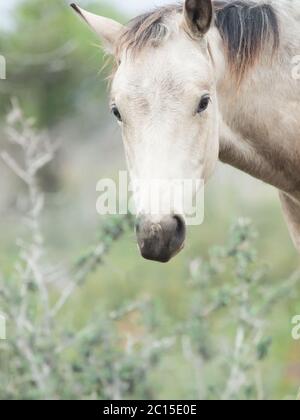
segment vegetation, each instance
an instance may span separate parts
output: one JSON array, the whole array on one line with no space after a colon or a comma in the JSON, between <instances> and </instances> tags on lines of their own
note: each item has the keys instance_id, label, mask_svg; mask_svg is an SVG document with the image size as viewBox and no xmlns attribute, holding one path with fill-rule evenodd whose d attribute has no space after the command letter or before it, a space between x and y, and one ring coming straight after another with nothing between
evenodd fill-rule
<instances>
[{"instance_id":1,"label":"vegetation","mask_svg":"<svg viewBox=\"0 0 300 420\"><path fill-rule=\"evenodd\" d=\"M39 135L34 129L32 120L25 119L18 105L14 102L14 107L7 120L10 139L13 144L21 149L22 168L7 152L2 153L2 159L24 183L27 189L26 212L24 216L25 236L18 239L19 253L11 276L0 284L0 305L8 316L10 326L8 340L1 343L1 361L5 367L0 373L1 397L7 399L23 398L30 399L83 399L157 398L156 387L151 380L153 373L160 368L163 359L174 353L187 360L195 374L193 397L201 399L263 399L268 397L262 369L263 362L268 356L272 340L266 328L266 317L291 295L300 281L300 273L296 273L287 280L268 283L265 268L259 265L253 244L256 235L250 221L240 220L234 225L225 246L212 248L207 259L196 259L190 262L186 287L193 289L184 318L180 323L174 325L167 337L161 334L159 321L160 315L152 299L145 299L124 305L107 314L102 306L92 308L89 321L85 327L79 330L61 325L61 313L72 298L74 291L86 282L91 272L104 263L106 254L132 224L130 217L108 219L102 227L95 247L79 259L70 274L59 272L46 261L47 250L40 224L40 220L44 205L44 197L39 187L38 172L54 158L55 148L48 139ZM224 274L230 280L224 284Z\"/></svg>"},{"instance_id":2,"label":"vegetation","mask_svg":"<svg viewBox=\"0 0 300 420\"><path fill-rule=\"evenodd\" d=\"M14 23L13 32L0 33L0 51L7 59L9 75L8 80L0 85L0 92L2 99L0 106L0 112L5 115L8 109L7 105L12 93L18 92L18 97L22 98L22 103L28 113L35 116L39 124L49 126L60 121L71 113L81 112L81 104L99 100L105 91L105 83L97 75L103 62L103 55L96 37L93 44L93 35L79 20L63 0L54 0L50 2L45 0L29 0L23 2L19 2L14 13ZM99 7L99 2L95 1L87 5L90 10L121 19L109 6ZM98 82L99 90L93 89Z\"/></svg>"}]
</instances>

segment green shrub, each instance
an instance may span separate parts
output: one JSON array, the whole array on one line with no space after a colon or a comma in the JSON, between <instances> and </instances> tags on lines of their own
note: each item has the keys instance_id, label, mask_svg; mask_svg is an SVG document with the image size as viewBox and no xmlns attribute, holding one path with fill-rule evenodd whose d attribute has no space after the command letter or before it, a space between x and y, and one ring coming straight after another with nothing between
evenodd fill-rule
<instances>
[{"instance_id":1,"label":"green shrub","mask_svg":"<svg viewBox=\"0 0 300 420\"><path fill-rule=\"evenodd\" d=\"M32 121L24 119L16 102L7 120L10 139L21 155L20 164L7 152L2 153L3 160L24 183L27 193L27 203L23 221L26 231L23 238L18 238L19 253L12 276L0 278L0 307L8 317L8 340L0 341L0 398L5 399L154 399L158 396L153 374L160 370L166 358L170 361L172 370L176 370L179 357L189 364L196 380L186 377L191 382L192 394L196 399L261 399L270 398L267 392L267 381L263 373L262 364L268 357L273 338L268 334L267 315L278 307L279 303L289 299L300 280L300 274L296 273L286 280L269 282L266 267L262 266L255 251L255 230L248 220L238 220L231 229L225 245L211 249L207 259L200 258L190 262L186 287L193 290L184 320L171 329L169 336L163 336L159 325L160 314L151 297L126 304L109 313L102 306L91 308L91 316L86 326L81 330L63 323L63 310L76 290L89 281L89 275L104 262L114 243L134 225L131 216L108 218L99 230L99 238L91 249L79 258L70 273L59 271L47 261L47 249L40 222L44 206L44 196L39 187L39 171L55 157L55 148L51 142L35 130Z\"/></svg>"}]
</instances>

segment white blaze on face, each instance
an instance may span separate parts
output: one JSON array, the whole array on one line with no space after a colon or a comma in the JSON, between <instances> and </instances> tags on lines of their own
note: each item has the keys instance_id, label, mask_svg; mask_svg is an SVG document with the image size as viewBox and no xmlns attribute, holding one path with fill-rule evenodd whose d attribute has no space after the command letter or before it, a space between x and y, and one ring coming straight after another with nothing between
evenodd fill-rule
<instances>
[{"instance_id":1,"label":"white blaze on face","mask_svg":"<svg viewBox=\"0 0 300 420\"><path fill-rule=\"evenodd\" d=\"M133 57L129 51L123 58L114 79L112 89L112 101L117 107L122 117L122 132L129 169L136 193L136 204L140 212L153 214L153 209L160 205L160 212L182 214L182 204L184 193L184 184L194 184L193 195L196 191L196 183L202 179L206 181L214 169L218 155L218 111L215 84L212 67L205 42L194 43L182 30L176 37L166 41L160 46L155 48L148 47ZM203 112L198 113L199 104L204 95L209 95L210 103Z\"/></svg>"}]
</instances>

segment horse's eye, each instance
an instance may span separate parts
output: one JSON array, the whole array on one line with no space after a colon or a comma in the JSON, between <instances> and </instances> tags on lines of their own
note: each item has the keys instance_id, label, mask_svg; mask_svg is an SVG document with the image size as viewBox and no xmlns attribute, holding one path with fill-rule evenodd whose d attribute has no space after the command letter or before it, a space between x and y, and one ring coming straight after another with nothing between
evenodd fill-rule
<instances>
[{"instance_id":1,"label":"horse's eye","mask_svg":"<svg viewBox=\"0 0 300 420\"><path fill-rule=\"evenodd\" d=\"M209 104L210 100L210 96L208 95L204 95L201 99L199 104L198 106L197 113L201 113L205 111L207 108Z\"/></svg>"},{"instance_id":2,"label":"horse's eye","mask_svg":"<svg viewBox=\"0 0 300 420\"><path fill-rule=\"evenodd\" d=\"M112 112L115 117L116 117L119 122L122 122L122 118L120 113L116 105L113 105L112 108Z\"/></svg>"}]
</instances>

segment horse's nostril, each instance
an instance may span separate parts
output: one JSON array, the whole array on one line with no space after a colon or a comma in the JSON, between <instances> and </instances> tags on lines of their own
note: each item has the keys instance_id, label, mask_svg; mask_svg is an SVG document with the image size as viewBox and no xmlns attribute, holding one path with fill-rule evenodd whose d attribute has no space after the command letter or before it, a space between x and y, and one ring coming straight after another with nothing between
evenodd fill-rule
<instances>
[{"instance_id":1,"label":"horse's nostril","mask_svg":"<svg viewBox=\"0 0 300 420\"><path fill-rule=\"evenodd\" d=\"M139 215L139 217L137 217L135 225L135 230L137 234L140 233L141 227L142 219Z\"/></svg>"},{"instance_id":2,"label":"horse's nostril","mask_svg":"<svg viewBox=\"0 0 300 420\"><path fill-rule=\"evenodd\" d=\"M186 227L185 222L182 216L178 215L175 215L173 216L177 223L176 232L179 237L181 237L185 236L186 232Z\"/></svg>"},{"instance_id":3,"label":"horse's nostril","mask_svg":"<svg viewBox=\"0 0 300 420\"><path fill-rule=\"evenodd\" d=\"M140 231L140 224L138 223L136 223L135 226L136 233L139 233Z\"/></svg>"}]
</instances>

